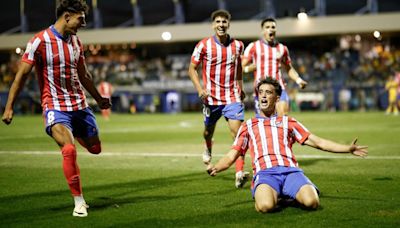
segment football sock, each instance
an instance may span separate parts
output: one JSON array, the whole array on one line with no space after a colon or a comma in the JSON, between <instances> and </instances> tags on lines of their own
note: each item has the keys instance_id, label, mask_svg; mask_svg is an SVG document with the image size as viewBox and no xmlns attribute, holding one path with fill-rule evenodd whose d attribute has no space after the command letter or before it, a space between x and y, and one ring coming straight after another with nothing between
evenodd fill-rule
<instances>
[{"instance_id":1,"label":"football sock","mask_svg":"<svg viewBox=\"0 0 400 228\"><path fill-rule=\"evenodd\" d=\"M75 145L71 144L67 144L62 148L63 162L63 168L64 174L72 194L72 195L77 196L81 196L82 192L81 183L80 184L79 168L76 161L76 157L77 155Z\"/></svg>"},{"instance_id":2,"label":"football sock","mask_svg":"<svg viewBox=\"0 0 400 228\"><path fill-rule=\"evenodd\" d=\"M211 139L209 140L205 140L206 149L207 148L210 152L212 149L213 140Z\"/></svg>"},{"instance_id":3,"label":"football sock","mask_svg":"<svg viewBox=\"0 0 400 228\"><path fill-rule=\"evenodd\" d=\"M236 172L243 171L244 163L244 158L243 156L239 156L236 161L235 164L235 166Z\"/></svg>"},{"instance_id":4,"label":"football sock","mask_svg":"<svg viewBox=\"0 0 400 228\"><path fill-rule=\"evenodd\" d=\"M78 195L80 196L74 196L74 200L75 206L78 206L83 204L86 203L82 195Z\"/></svg>"}]
</instances>

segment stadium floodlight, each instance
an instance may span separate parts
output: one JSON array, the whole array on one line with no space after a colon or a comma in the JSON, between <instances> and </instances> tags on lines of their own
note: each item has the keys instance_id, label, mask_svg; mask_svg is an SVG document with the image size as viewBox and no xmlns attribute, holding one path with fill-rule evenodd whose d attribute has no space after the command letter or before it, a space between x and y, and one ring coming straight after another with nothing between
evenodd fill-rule
<instances>
[{"instance_id":1,"label":"stadium floodlight","mask_svg":"<svg viewBox=\"0 0 400 228\"><path fill-rule=\"evenodd\" d=\"M15 54L19 54L18 55L22 53L22 49L19 47L17 47L15 51L17 53Z\"/></svg>"},{"instance_id":2,"label":"stadium floodlight","mask_svg":"<svg viewBox=\"0 0 400 228\"><path fill-rule=\"evenodd\" d=\"M375 30L373 33L373 36L377 39L379 39L381 37L381 33L379 31Z\"/></svg>"},{"instance_id":3,"label":"stadium floodlight","mask_svg":"<svg viewBox=\"0 0 400 228\"><path fill-rule=\"evenodd\" d=\"M161 36L164 41L168 41L171 40L172 36L172 34L170 32L166 31L162 33Z\"/></svg>"},{"instance_id":4,"label":"stadium floodlight","mask_svg":"<svg viewBox=\"0 0 400 228\"><path fill-rule=\"evenodd\" d=\"M306 12L299 12L297 15L298 20L300 21L304 21L308 19L308 16Z\"/></svg>"}]
</instances>

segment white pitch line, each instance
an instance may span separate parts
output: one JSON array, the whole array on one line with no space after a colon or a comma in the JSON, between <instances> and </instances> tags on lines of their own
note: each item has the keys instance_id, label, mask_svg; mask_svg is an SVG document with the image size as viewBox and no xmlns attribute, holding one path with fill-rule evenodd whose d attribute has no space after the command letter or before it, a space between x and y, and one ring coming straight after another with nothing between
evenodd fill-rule
<instances>
[{"instance_id":1,"label":"white pitch line","mask_svg":"<svg viewBox=\"0 0 400 228\"><path fill-rule=\"evenodd\" d=\"M191 153L150 153L128 152L102 152L99 156L123 156L146 157L202 157L201 153L197 154ZM362 159L356 156L344 155L310 155L304 154L306 155L297 155L296 158L311 159ZM60 152L56 151L0 151L0 155L4 154L23 155L60 155ZM369 156L364 159L381 160L400 160L400 156ZM94 156L87 152L85 153L79 153L79 156ZM224 156L224 154L213 154L214 157L220 157Z\"/></svg>"}]
</instances>

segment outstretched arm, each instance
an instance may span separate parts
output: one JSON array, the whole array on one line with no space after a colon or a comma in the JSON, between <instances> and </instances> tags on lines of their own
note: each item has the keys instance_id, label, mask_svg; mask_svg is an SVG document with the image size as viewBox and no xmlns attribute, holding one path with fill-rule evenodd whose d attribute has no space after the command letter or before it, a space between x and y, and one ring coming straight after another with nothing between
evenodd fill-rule
<instances>
[{"instance_id":1,"label":"outstretched arm","mask_svg":"<svg viewBox=\"0 0 400 228\"><path fill-rule=\"evenodd\" d=\"M218 161L216 165L209 164L207 168L207 172L208 172L210 176L214 176L219 172L223 171L229 168L236 160L240 155L240 152L234 149L231 149L227 154Z\"/></svg>"},{"instance_id":2,"label":"outstretched arm","mask_svg":"<svg viewBox=\"0 0 400 228\"><path fill-rule=\"evenodd\" d=\"M2 121L6 124L10 124L12 122L13 114L13 109L15 101L17 97L21 91L24 85L27 78L33 67L34 66L25 62L21 61L18 71L12 84L9 93L6 106L2 117Z\"/></svg>"},{"instance_id":3,"label":"outstretched arm","mask_svg":"<svg viewBox=\"0 0 400 228\"><path fill-rule=\"evenodd\" d=\"M91 74L87 69L86 65L83 60L78 66L78 71L79 79L82 84L84 87L96 101L100 108L103 109L107 109L111 107L111 103L110 98L105 98L101 96L97 89L94 85L93 80L93 78Z\"/></svg>"},{"instance_id":4,"label":"outstretched arm","mask_svg":"<svg viewBox=\"0 0 400 228\"><path fill-rule=\"evenodd\" d=\"M349 145L342 144L334 142L330 140L319 137L313 134L310 134L308 138L304 143L305 144L314 148L330 152L337 153L350 153L356 156L364 157L367 156L368 152L367 150L367 146L362 146L356 145L357 139L357 138L353 140L353 142Z\"/></svg>"}]
</instances>

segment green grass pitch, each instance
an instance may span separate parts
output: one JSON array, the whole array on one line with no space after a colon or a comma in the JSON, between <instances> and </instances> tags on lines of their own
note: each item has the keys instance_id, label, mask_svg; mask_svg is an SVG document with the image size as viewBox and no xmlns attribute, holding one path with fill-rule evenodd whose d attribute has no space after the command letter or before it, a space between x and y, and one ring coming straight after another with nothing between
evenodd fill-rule
<instances>
[{"instance_id":1,"label":"green grass pitch","mask_svg":"<svg viewBox=\"0 0 400 228\"><path fill-rule=\"evenodd\" d=\"M363 159L346 154L342 155L323 152L304 146L295 145L294 149L301 167L305 173L321 190L321 207L316 211L306 211L293 207L288 207L278 212L269 214L259 214L255 210L248 183L244 189L234 189L234 166L215 177L208 177L201 159L203 148L202 132L203 128L201 113L175 114L145 114L131 115L113 114L110 121L104 121L101 116L97 116L103 148L103 153L95 157L78 146L78 156L85 199L90 206L88 218L72 218L73 201L62 172L62 158L58 148L51 138L44 133L42 116L15 116L11 126L0 124L0 226L9 227L118 227L122 226L137 227L342 227L400 227L400 117L386 116L381 112L355 112L345 113L297 112L292 114L314 134L348 144L357 136L359 144L369 146L369 158ZM225 122L222 118L217 125L214 148L214 162L228 151L232 142ZM246 156L246 169L250 171L250 158ZM248 112L246 118L251 117L254 113Z\"/></svg>"}]
</instances>

